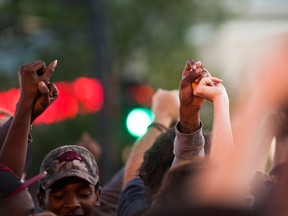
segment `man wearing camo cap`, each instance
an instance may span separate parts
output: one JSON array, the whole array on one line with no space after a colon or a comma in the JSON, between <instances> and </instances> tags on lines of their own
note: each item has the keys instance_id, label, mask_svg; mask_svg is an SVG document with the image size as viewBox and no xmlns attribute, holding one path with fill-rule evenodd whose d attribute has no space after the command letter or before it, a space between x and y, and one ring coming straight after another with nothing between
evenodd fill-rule
<instances>
[{"instance_id":1,"label":"man wearing camo cap","mask_svg":"<svg viewBox=\"0 0 288 216\"><path fill-rule=\"evenodd\" d=\"M95 208L100 205L99 170L95 159L91 152L83 147L75 145L66 145L55 149L48 153L43 160L40 168L41 172L46 171L47 175L41 179L38 194L38 201L43 210L48 210L58 215L94 215Z\"/></svg>"}]
</instances>

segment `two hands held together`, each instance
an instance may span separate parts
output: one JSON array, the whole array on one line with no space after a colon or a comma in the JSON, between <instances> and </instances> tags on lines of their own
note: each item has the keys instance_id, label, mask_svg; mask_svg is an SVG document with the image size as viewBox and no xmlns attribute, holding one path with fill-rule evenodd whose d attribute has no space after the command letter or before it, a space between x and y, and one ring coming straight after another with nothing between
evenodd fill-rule
<instances>
[{"instance_id":1,"label":"two hands held together","mask_svg":"<svg viewBox=\"0 0 288 216\"><path fill-rule=\"evenodd\" d=\"M182 73L182 78L180 82L179 92L180 106L180 128L181 132L186 133L191 133L199 128L201 124L200 119L200 111L206 99L214 103L218 101L225 102L227 105L228 97L225 87L222 84L222 80L211 76L209 72L203 67L200 61L196 62L192 60L188 60L186 64Z\"/></svg>"},{"instance_id":2,"label":"two hands held together","mask_svg":"<svg viewBox=\"0 0 288 216\"><path fill-rule=\"evenodd\" d=\"M195 97L193 105L197 107L199 105L200 109L204 102L204 99L208 100L212 102L213 102L222 96L228 97L227 96L226 90L225 88L222 84L222 80L218 78L214 77L212 77L210 73L203 67L200 61L196 62L192 60L188 60L182 75L182 79L184 79L189 76L194 77L190 80L191 82L191 87L192 93Z\"/></svg>"}]
</instances>

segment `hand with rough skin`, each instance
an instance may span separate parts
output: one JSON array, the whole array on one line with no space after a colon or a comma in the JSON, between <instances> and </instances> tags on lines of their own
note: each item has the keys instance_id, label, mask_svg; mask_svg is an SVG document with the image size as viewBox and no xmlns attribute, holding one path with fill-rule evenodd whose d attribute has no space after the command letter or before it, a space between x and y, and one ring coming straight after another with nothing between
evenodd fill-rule
<instances>
[{"instance_id":1,"label":"hand with rough skin","mask_svg":"<svg viewBox=\"0 0 288 216\"><path fill-rule=\"evenodd\" d=\"M200 127L200 110L205 100L202 98L198 97L193 94L193 90L192 85L194 82L198 83L203 76L203 71L206 72L201 65L201 62L196 62L192 60L188 60L182 73L182 78L180 84L179 90L180 106L180 131L183 133L191 133Z\"/></svg>"},{"instance_id":2,"label":"hand with rough skin","mask_svg":"<svg viewBox=\"0 0 288 216\"><path fill-rule=\"evenodd\" d=\"M33 110L31 118L31 123L41 114L42 114L47 107L58 97L58 90L55 84L49 82L49 80L53 73L57 65L57 60L51 62L47 68L43 61L37 61L21 66L18 73L18 78L21 91L20 99L18 103L22 101L22 98L26 98L26 101L31 101L33 104ZM32 100L27 100L28 97ZM22 84L25 83L25 85Z\"/></svg>"}]
</instances>

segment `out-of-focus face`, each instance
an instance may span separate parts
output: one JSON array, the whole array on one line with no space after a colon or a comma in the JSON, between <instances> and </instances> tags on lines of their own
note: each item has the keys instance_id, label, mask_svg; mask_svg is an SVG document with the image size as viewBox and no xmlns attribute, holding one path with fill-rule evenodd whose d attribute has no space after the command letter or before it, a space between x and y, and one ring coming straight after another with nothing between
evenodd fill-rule
<instances>
[{"instance_id":1,"label":"out-of-focus face","mask_svg":"<svg viewBox=\"0 0 288 216\"><path fill-rule=\"evenodd\" d=\"M30 194L27 190L25 190L23 191L12 198L10 200L0 204L0 211L1 215L17 216L21 215L22 216L28 216L33 215L34 211L34 203Z\"/></svg>"},{"instance_id":2,"label":"out-of-focus face","mask_svg":"<svg viewBox=\"0 0 288 216\"><path fill-rule=\"evenodd\" d=\"M94 215L95 207L99 205L100 201L100 189L95 189L95 186L82 179L74 177L68 177L55 182L52 186L45 191L44 203L43 204L45 209L50 211L60 216L69 215L83 215L87 216Z\"/></svg>"}]
</instances>

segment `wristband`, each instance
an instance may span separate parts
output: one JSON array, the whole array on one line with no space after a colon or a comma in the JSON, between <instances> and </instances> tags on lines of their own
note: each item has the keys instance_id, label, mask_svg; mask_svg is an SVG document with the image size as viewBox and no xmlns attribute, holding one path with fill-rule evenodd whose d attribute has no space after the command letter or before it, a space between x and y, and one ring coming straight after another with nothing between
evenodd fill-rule
<instances>
[{"instance_id":1,"label":"wristband","mask_svg":"<svg viewBox=\"0 0 288 216\"><path fill-rule=\"evenodd\" d=\"M157 122L154 122L150 124L147 128L148 129L152 127L154 127L160 131L161 132L167 132L168 130L169 129L162 124Z\"/></svg>"}]
</instances>

